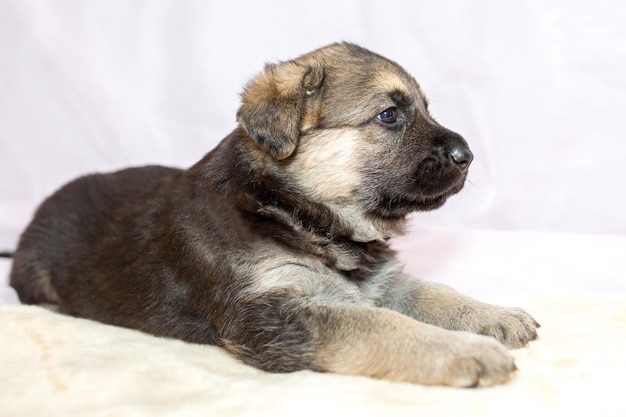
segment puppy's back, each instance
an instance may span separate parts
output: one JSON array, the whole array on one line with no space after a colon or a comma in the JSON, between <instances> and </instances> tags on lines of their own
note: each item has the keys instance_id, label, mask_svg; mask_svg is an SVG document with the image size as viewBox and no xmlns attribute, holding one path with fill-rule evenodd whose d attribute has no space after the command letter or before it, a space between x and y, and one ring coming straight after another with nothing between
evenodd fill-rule
<instances>
[{"instance_id":1,"label":"puppy's back","mask_svg":"<svg viewBox=\"0 0 626 417\"><path fill-rule=\"evenodd\" d=\"M9 283L16 289L22 303L59 303L59 288L64 286L67 272L69 259L80 262L81 254L98 239L103 228L113 220L116 211L125 204L157 186L163 179L178 174L180 170L157 166L138 167L107 174L93 174L76 179L64 186L43 202L36 212L32 221L22 235L15 255Z\"/></svg>"}]
</instances>

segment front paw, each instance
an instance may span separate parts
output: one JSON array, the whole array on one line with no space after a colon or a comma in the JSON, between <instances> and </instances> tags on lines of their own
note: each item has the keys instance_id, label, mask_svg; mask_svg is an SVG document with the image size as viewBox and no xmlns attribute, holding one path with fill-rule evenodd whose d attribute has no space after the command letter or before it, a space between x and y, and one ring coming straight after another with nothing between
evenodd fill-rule
<instances>
[{"instance_id":1,"label":"front paw","mask_svg":"<svg viewBox=\"0 0 626 417\"><path fill-rule=\"evenodd\" d=\"M429 365L437 364L438 368L430 370L422 382L459 387L470 387L491 386L509 381L517 369L513 359L504 346L491 338L466 332L445 332L441 338L433 338L431 349L424 349L422 355Z\"/></svg>"},{"instance_id":2,"label":"front paw","mask_svg":"<svg viewBox=\"0 0 626 417\"><path fill-rule=\"evenodd\" d=\"M461 330L465 330L484 335L491 336L509 348L514 349L527 346L529 342L537 339L538 335L537 330L540 326L529 314L520 308L510 308L486 304L472 308L465 312L461 319Z\"/></svg>"}]
</instances>

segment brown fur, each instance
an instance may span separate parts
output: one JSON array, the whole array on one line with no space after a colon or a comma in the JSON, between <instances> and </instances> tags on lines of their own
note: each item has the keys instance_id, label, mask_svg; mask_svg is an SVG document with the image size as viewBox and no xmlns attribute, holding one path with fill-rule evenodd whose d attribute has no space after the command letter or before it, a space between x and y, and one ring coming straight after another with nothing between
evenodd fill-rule
<instances>
[{"instance_id":1,"label":"brown fur","mask_svg":"<svg viewBox=\"0 0 626 417\"><path fill-rule=\"evenodd\" d=\"M20 239L10 280L24 303L56 303L60 312L192 342L218 344L247 363L269 371L284 372L308 369L420 383L459 386L490 385L510 380L516 366L504 346L519 347L536 338L536 322L524 311L480 303L441 285L424 282L404 275L386 241L402 233L406 216L413 211L435 209L462 188L472 156L463 138L432 120L419 85L397 64L351 43L334 44L286 62L270 64L245 87L238 115L239 126L205 157L187 171L161 167L144 167L87 176L69 183L45 201Z\"/></svg>"}]
</instances>

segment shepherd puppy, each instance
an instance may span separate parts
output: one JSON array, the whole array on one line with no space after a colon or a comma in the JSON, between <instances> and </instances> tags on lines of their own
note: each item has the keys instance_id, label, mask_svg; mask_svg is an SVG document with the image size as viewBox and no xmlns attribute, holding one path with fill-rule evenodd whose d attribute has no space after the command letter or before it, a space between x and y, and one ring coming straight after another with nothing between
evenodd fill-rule
<instances>
[{"instance_id":1,"label":"shepherd puppy","mask_svg":"<svg viewBox=\"0 0 626 417\"><path fill-rule=\"evenodd\" d=\"M438 208L463 186L473 156L462 137L438 124L428 113L426 100L417 82L396 63L353 44L339 42L289 61L269 65L246 86L237 115L238 127L198 163L186 170L150 166L82 177L63 187L43 203L19 242L10 281L24 303L56 304L60 312L189 342L219 345L246 363L268 371L288 372L306 369L419 383L458 386L485 386L509 381L516 368L506 348L520 348L537 337L537 323L524 310L484 304L462 295L443 285L424 282L404 274L387 241L402 234L408 213Z\"/></svg>"}]
</instances>

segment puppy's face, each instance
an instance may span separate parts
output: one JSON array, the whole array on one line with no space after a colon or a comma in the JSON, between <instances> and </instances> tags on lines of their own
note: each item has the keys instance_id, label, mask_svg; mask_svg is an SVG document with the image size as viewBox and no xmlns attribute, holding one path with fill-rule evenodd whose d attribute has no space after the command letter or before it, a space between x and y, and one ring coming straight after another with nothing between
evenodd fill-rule
<instances>
[{"instance_id":1,"label":"puppy's face","mask_svg":"<svg viewBox=\"0 0 626 417\"><path fill-rule=\"evenodd\" d=\"M365 49L349 44L334 44L303 56L295 60L269 66L248 85L242 97L242 105L238 113L238 120L262 152L271 156L263 162L275 172L279 171L300 188L305 196L330 207L354 229L353 239L365 241L390 237L401 232L404 217L412 211L433 209L442 205L448 197L462 188L473 156L462 137L438 124L428 113L426 100L415 80L398 65Z\"/></svg>"}]
</instances>

